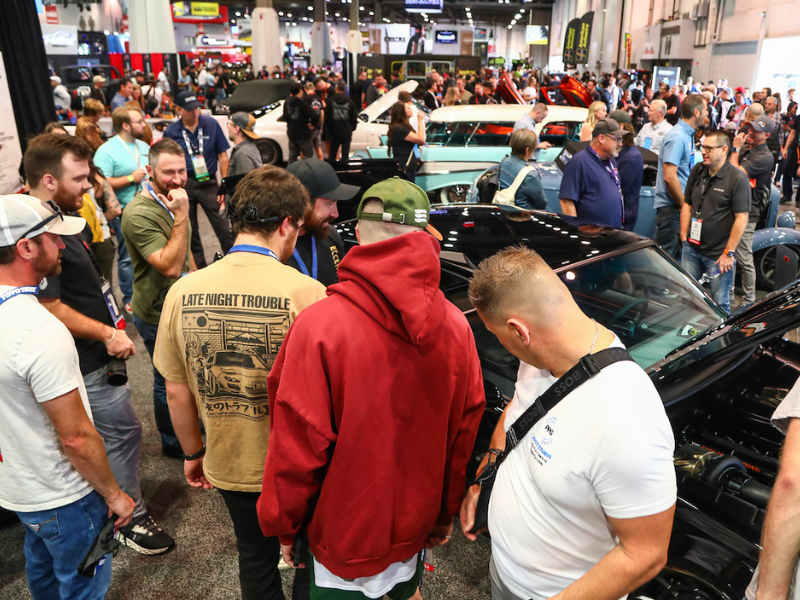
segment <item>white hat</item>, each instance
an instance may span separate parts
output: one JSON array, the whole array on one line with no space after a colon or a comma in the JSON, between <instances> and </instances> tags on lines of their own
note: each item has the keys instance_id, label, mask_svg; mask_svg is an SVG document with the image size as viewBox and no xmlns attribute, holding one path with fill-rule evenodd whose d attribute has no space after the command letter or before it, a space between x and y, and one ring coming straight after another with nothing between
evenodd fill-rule
<instances>
[{"instance_id":1,"label":"white hat","mask_svg":"<svg viewBox=\"0 0 800 600\"><path fill-rule=\"evenodd\" d=\"M61 78L57 76L54 75L50 77L51 82L52 81L54 81L58 84L61 84L62 82Z\"/></svg>"},{"instance_id":2,"label":"white hat","mask_svg":"<svg viewBox=\"0 0 800 600\"><path fill-rule=\"evenodd\" d=\"M14 245L19 240L24 238L31 239L46 232L63 235L75 235L83 231L86 225L85 219L79 217L65 216L57 206L51 201L45 203L31 196L20 194L0 196L0 248Z\"/></svg>"}]
</instances>

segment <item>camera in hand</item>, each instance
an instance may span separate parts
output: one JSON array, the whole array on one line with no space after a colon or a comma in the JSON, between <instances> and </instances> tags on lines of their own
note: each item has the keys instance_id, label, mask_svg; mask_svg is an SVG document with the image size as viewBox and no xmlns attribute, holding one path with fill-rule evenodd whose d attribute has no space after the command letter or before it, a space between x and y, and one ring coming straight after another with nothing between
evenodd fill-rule
<instances>
[{"instance_id":1,"label":"camera in hand","mask_svg":"<svg viewBox=\"0 0 800 600\"><path fill-rule=\"evenodd\" d=\"M125 385L128 381L127 369L125 361L120 359L113 359L107 363L106 369L107 381L108 385L117 387Z\"/></svg>"}]
</instances>

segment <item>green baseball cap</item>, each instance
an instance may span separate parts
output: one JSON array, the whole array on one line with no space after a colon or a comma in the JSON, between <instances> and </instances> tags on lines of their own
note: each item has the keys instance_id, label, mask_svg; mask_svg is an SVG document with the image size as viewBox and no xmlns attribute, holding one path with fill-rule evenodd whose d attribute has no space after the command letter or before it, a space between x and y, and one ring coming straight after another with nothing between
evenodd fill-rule
<instances>
[{"instance_id":1,"label":"green baseball cap","mask_svg":"<svg viewBox=\"0 0 800 600\"><path fill-rule=\"evenodd\" d=\"M427 195L419 186L398 177L393 178L380 182L370 187L364 194L358 208L357 219L373 220L396 223L418 227L426 230L439 240L443 239L441 235L429 222L429 215L430 203ZM362 213L363 205L370 199L378 199L383 203L384 213Z\"/></svg>"}]
</instances>

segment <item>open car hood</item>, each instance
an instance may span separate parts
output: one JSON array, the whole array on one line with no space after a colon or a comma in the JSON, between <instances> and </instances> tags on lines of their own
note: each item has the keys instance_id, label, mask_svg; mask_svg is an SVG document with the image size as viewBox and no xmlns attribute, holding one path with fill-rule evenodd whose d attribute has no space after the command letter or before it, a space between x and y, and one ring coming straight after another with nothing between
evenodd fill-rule
<instances>
[{"instance_id":1,"label":"open car hood","mask_svg":"<svg viewBox=\"0 0 800 600\"><path fill-rule=\"evenodd\" d=\"M396 87L390 90L360 112L359 115L366 115L368 123L373 121L382 114L396 102L401 91L406 91L413 94L413 93L419 85L418 81L407 81Z\"/></svg>"},{"instance_id":2,"label":"open car hood","mask_svg":"<svg viewBox=\"0 0 800 600\"><path fill-rule=\"evenodd\" d=\"M772 293L745 310L730 316L719 325L693 339L684 347L677 349L647 369L664 402L668 406L716 382L746 360L759 345L800 326L800 280L782 290Z\"/></svg>"}]
</instances>

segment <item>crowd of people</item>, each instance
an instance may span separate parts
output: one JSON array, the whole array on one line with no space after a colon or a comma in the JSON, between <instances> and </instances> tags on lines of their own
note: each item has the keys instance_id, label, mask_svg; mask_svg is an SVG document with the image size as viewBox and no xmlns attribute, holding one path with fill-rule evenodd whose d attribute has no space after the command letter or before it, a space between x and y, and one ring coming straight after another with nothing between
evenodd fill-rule
<instances>
[{"instance_id":1,"label":"crowd of people","mask_svg":"<svg viewBox=\"0 0 800 600\"><path fill-rule=\"evenodd\" d=\"M138 480L143 428L132 402L123 362L137 351L125 328L130 317L153 365L153 409L164 459L182 460L188 486L220 492L231 518L242 598L283 598L278 560L295 569L294 600L381 598L419 600L424 551L449 542L456 514L469 540L481 533L480 501L491 465L499 466L486 519L492 535L492 600L564 597L621 598L658 573L665 563L676 502L673 433L656 389L613 332L584 315L555 271L529 248L508 248L479 264L468 295L485 327L521 362L514 397L503 412L474 482L465 477L485 403L483 377L471 326L440 290L440 234L431 225L429 196L413 182L426 127L409 93L391 107L388 146L403 173L365 189L356 211L358 245L346 252L332 223L338 216L337 202L351 200L361 190L341 183L331 162L346 158L357 110L389 90L386 79L361 72L351 86L329 74L298 78L284 107L291 150L287 167L262 166L252 114L233 113L225 131L200 109L212 93L189 75L170 106L177 116L157 143L147 143L146 111L125 79L107 107L98 97L88 100L74 137L58 125L28 141L23 161L28 193L0 197L0 324L6 336L0 354L0 506L16 512L25 526L26 573L33 598L104 598L111 582L111 556L90 566L94 577L79 575L78 566L113 512L118 541L144 555L164 554L177 542L150 517ZM589 144L568 161L560 191L561 211L579 223L633 229L644 161L637 146L658 155L657 241L696 278L708 277L716 302L729 311L735 264L742 268L745 302L752 301L752 237L776 173L776 146L769 140L785 127L778 98L766 90L748 104L723 85L661 87L657 97L640 82L609 76L585 82L593 100L579 137ZM549 110L538 98L558 82L522 71L512 77L532 108L516 122L498 179L504 202L532 209L547 205L531 162L547 146L535 132ZM455 79L432 72L420 100L430 108L452 102L484 104L503 100L491 73ZM209 264L197 225L198 206L207 216L225 256ZM800 122L793 120L790 134L777 147L791 188ZM95 117L109 109L115 136L104 140ZM568 392L570 403L541 405L554 388ZM771 567L761 573L763 587L787 584ZM243 176L232 195L219 188L218 177ZM122 302L117 301L112 278L115 257ZM512 452L521 439L529 450Z\"/></svg>"}]
</instances>

